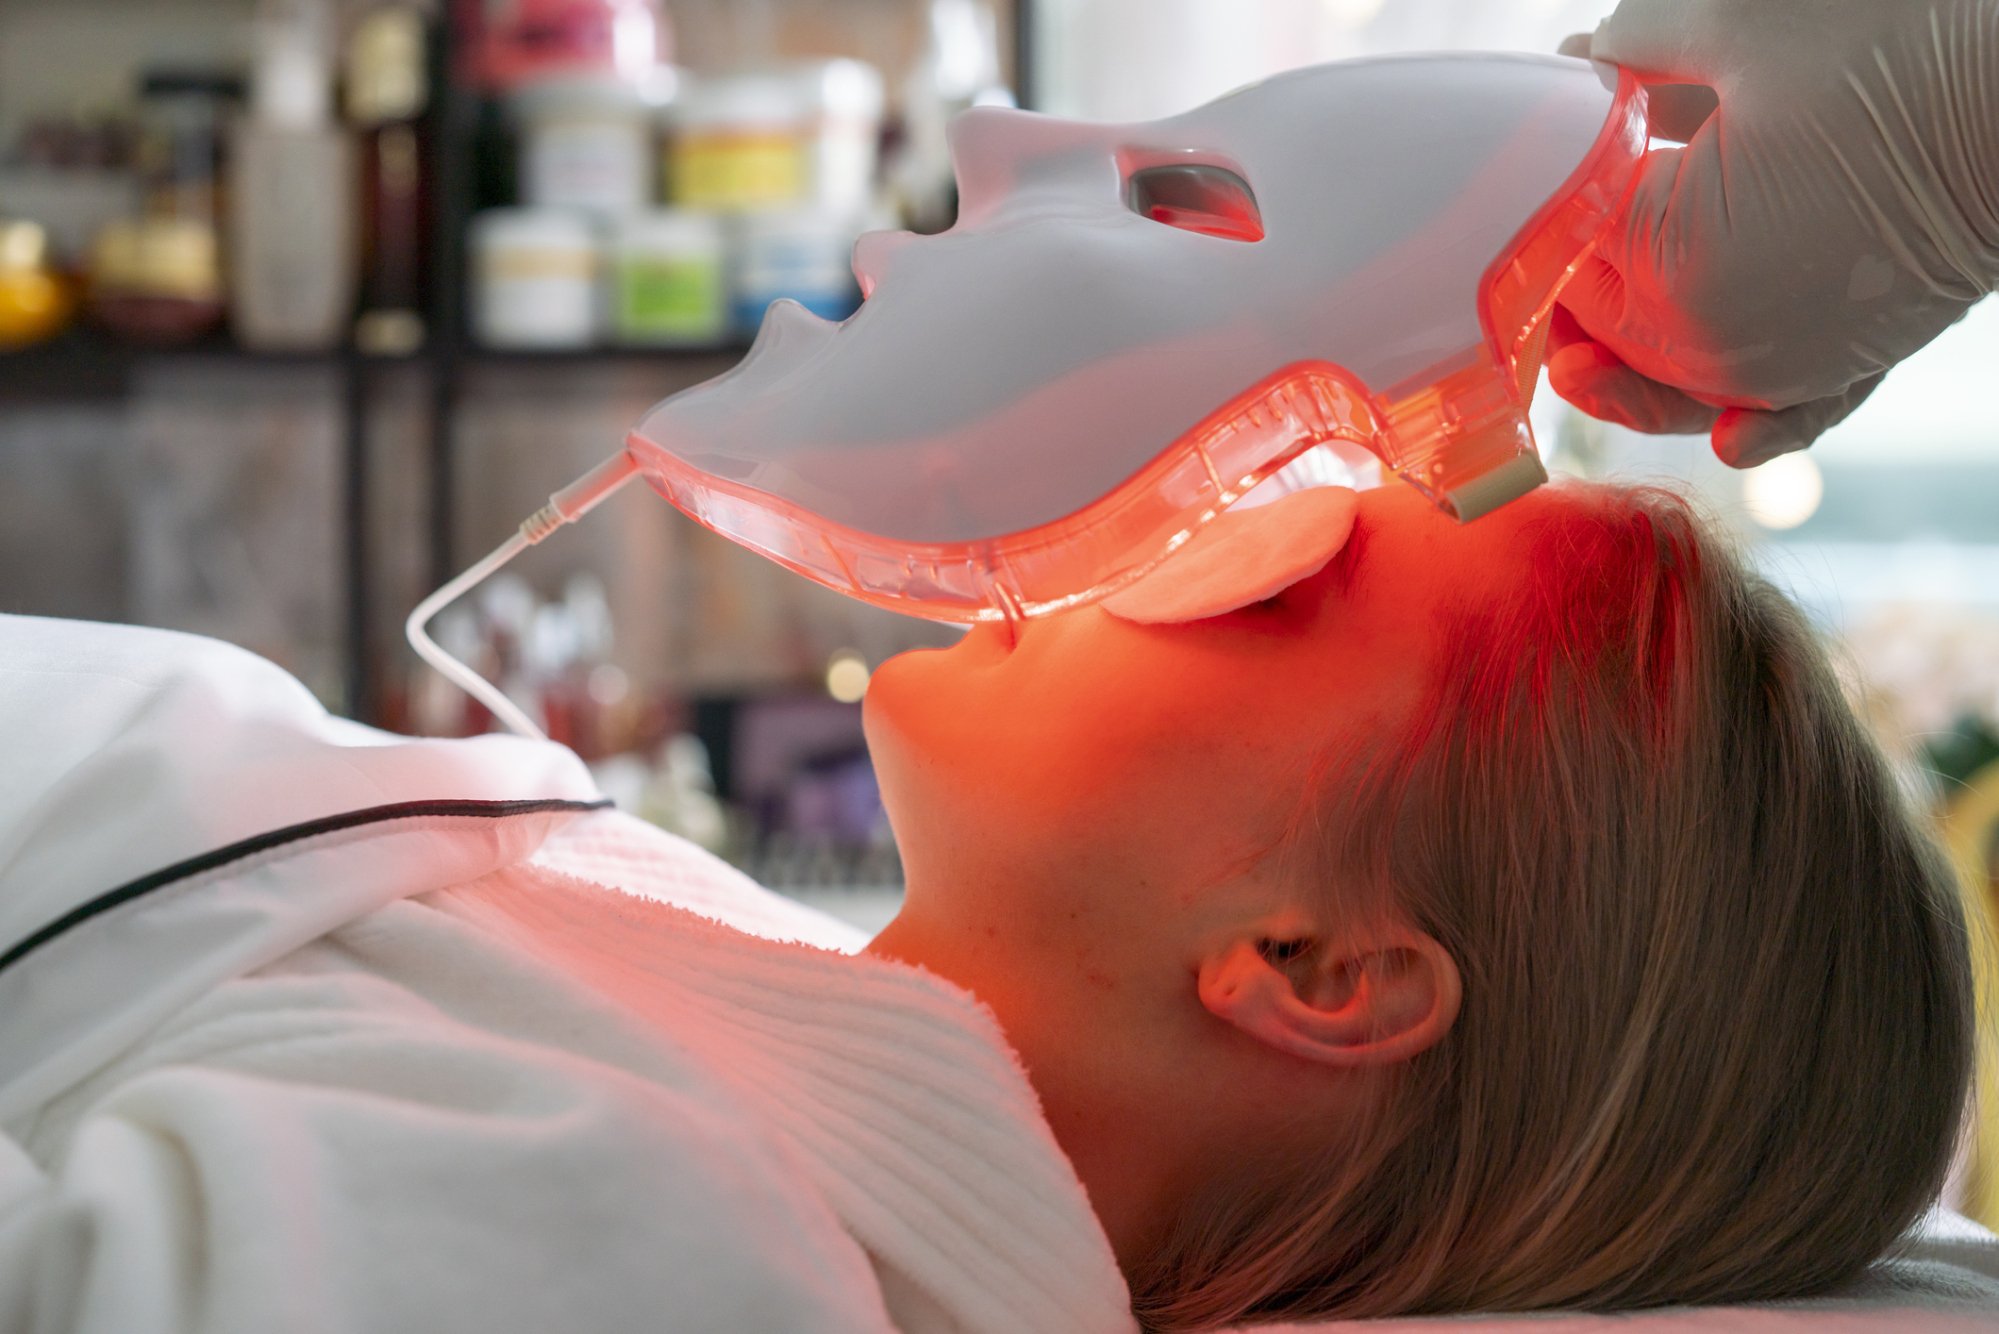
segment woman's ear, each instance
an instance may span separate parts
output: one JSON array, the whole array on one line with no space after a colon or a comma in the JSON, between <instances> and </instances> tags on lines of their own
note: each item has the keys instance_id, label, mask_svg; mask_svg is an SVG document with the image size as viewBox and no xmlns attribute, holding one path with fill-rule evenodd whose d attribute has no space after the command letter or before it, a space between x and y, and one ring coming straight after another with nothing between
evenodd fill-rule
<instances>
[{"instance_id":1,"label":"woman's ear","mask_svg":"<svg viewBox=\"0 0 1999 1334\"><path fill-rule=\"evenodd\" d=\"M1352 1067L1404 1061L1436 1044L1449 1030L1458 1015L1462 995L1459 972L1450 954L1428 934L1407 927L1368 941L1339 947L1326 940L1287 942L1238 937L1203 960L1198 981L1200 1000L1209 1011L1276 1050L1326 1064Z\"/></svg>"}]
</instances>

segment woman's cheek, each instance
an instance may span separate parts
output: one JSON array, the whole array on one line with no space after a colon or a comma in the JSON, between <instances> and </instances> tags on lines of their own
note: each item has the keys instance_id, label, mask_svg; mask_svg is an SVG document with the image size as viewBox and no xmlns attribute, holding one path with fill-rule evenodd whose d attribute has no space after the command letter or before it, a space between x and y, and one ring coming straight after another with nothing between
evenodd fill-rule
<instances>
[{"instance_id":1,"label":"woman's cheek","mask_svg":"<svg viewBox=\"0 0 1999 1334\"><path fill-rule=\"evenodd\" d=\"M932 785L999 818L1036 822L1053 837L1071 828L1128 830L1212 807L1197 789L1223 771L1240 771L1244 666L1178 632L1129 628L1091 610L1031 623L1016 652L995 662L965 651L979 645L901 655L879 669L866 701L868 735L885 781Z\"/></svg>"}]
</instances>

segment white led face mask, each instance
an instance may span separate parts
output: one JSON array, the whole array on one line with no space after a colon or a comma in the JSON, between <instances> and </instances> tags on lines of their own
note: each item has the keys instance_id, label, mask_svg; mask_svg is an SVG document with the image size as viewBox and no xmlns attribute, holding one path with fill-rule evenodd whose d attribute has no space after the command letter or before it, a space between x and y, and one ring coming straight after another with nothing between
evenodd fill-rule
<instances>
[{"instance_id":1,"label":"white led face mask","mask_svg":"<svg viewBox=\"0 0 1999 1334\"><path fill-rule=\"evenodd\" d=\"M1102 598L1138 580L1257 484L1287 468L1303 480L1354 485L1384 466L1468 521L1545 480L1526 417L1549 307L1623 194L1645 145L1643 94L1631 76L1580 61L1521 55L1430 55L1345 62L1287 72L1165 121L1103 126L990 108L965 112L951 127L961 198L957 224L937 236L870 232L854 248L864 304L839 325L778 301L741 365L657 404L630 435L624 452L554 499L517 540L535 542L635 474L704 525L844 594L942 621L1019 619Z\"/></svg>"},{"instance_id":2,"label":"white led face mask","mask_svg":"<svg viewBox=\"0 0 1999 1334\"><path fill-rule=\"evenodd\" d=\"M1357 463L1382 462L1459 518L1470 519L1544 480L1525 417L1544 317L1555 292L1614 206L1644 145L1641 94L1606 68L1548 56L1391 57L1284 73L1174 119L1130 125L1084 124L1002 109L973 109L952 125L962 198L958 222L945 234L869 233L854 249L865 304L838 326L780 301L741 366L658 404L634 430L627 447L652 487L708 526L842 592L921 616L962 621L1033 614L1096 598L1136 577L1247 488L1311 446L1329 442Z\"/></svg>"}]
</instances>

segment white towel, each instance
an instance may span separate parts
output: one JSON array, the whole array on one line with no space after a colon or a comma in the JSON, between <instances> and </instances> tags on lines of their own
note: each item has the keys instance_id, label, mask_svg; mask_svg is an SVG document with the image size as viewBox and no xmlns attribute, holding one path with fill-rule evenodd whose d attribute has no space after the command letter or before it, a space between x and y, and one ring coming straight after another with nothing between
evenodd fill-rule
<instances>
[{"instance_id":1,"label":"white towel","mask_svg":"<svg viewBox=\"0 0 1999 1334\"><path fill-rule=\"evenodd\" d=\"M852 954L854 934L765 892L690 845L620 817L579 811L595 795L566 751L522 742L412 742L329 720L288 676L252 656L185 635L0 617L0 736L31 741L0 773L0 1330L178 1334L182 1331L865 1331L1132 1330L1111 1249L994 1020L970 995L913 968ZM775 941L577 877L579 872L678 898ZM528 860L555 831L588 824L538 867Z\"/></svg>"}]
</instances>

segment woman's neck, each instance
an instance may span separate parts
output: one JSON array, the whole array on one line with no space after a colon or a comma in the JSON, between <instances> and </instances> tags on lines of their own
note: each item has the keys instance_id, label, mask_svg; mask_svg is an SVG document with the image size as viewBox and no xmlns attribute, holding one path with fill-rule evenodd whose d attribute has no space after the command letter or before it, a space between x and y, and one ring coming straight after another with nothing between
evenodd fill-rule
<instances>
[{"instance_id":1,"label":"woman's neck","mask_svg":"<svg viewBox=\"0 0 1999 1334\"><path fill-rule=\"evenodd\" d=\"M1040 1099L1042 1114L1084 1186L1121 1267L1128 1275L1156 1246L1185 1192L1179 1168L1195 1145L1186 1142L1185 1124L1117 1075L1122 1063L1102 1049L1103 1029L1083 1016L1049 1016L1035 1004L1031 979L992 979L965 965L963 952L931 939L905 912L877 934L865 949L872 955L922 967L970 992L993 1012Z\"/></svg>"}]
</instances>

